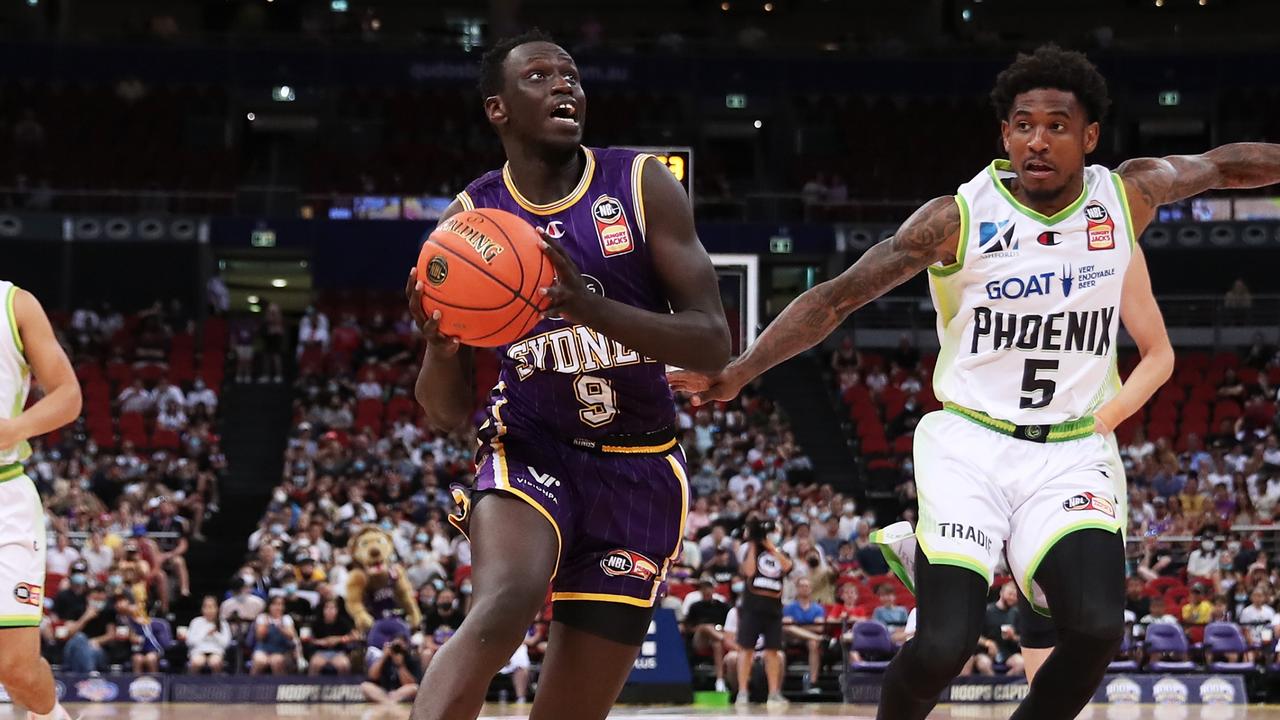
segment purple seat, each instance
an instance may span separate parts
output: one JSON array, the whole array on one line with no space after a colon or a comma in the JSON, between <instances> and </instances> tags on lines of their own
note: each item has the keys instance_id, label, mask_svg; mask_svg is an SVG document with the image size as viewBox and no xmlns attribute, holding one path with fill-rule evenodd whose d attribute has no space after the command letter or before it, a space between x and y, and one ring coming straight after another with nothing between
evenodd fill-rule
<instances>
[{"instance_id":1,"label":"purple seat","mask_svg":"<svg viewBox=\"0 0 1280 720\"><path fill-rule=\"evenodd\" d=\"M1114 659L1108 666L1108 673L1131 672L1136 672L1139 668L1138 664L1135 660L1129 659ZM1133 642L1131 634L1126 633L1123 638L1118 654L1123 655L1127 655L1131 654Z\"/></svg>"},{"instance_id":2,"label":"purple seat","mask_svg":"<svg viewBox=\"0 0 1280 720\"><path fill-rule=\"evenodd\" d=\"M1181 627L1170 623L1153 623L1148 627L1145 638L1148 652L1172 654L1186 658L1188 653L1188 646L1186 637ZM1163 660L1150 663L1147 669L1151 672L1175 672L1196 670L1195 663L1186 660L1178 661Z\"/></svg>"},{"instance_id":3,"label":"purple seat","mask_svg":"<svg viewBox=\"0 0 1280 720\"><path fill-rule=\"evenodd\" d=\"M853 629L852 649L864 657L869 656L886 658L893 656L894 650L891 636L886 626L878 622L869 620L856 623ZM872 672L882 672L889 666L889 660L865 660L853 662L850 667L855 671Z\"/></svg>"},{"instance_id":4,"label":"purple seat","mask_svg":"<svg viewBox=\"0 0 1280 720\"><path fill-rule=\"evenodd\" d=\"M1204 636L1204 647L1206 651L1218 655L1229 653L1238 653L1242 655L1248 650L1248 646L1239 627L1233 623L1225 622L1214 622L1206 626ZM1214 672L1252 672L1255 668L1255 664L1248 662L1237 662L1215 661L1209 664L1209 669Z\"/></svg>"}]
</instances>

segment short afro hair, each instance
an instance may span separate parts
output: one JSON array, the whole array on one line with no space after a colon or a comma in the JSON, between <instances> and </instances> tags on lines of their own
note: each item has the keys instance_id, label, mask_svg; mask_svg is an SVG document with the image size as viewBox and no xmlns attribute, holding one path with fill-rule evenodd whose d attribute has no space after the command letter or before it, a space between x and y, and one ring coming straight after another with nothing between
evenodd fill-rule
<instances>
[{"instance_id":1,"label":"short afro hair","mask_svg":"<svg viewBox=\"0 0 1280 720\"><path fill-rule=\"evenodd\" d=\"M1100 122L1105 116L1111 103L1105 79L1094 65L1080 52L1064 50L1053 43L1038 47L1031 55L1020 53L1012 64L998 75L990 96L998 119L1002 121L1007 119L1017 95L1036 89L1054 89L1072 93L1084 108L1090 122Z\"/></svg>"},{"instance_id":2,"label":"short afro hair","mask_svg":"<svg viewBox=\"0 0 1280 720\"><path fill-rule=\"evenodd\" d=\"M478 88L482 98L486 98L499 94L504 88L503 66L510 52L521 45L534 42L543 42L554 43L552 36L536 27L523 33L500 40L482 55Z\"/></svg>"}]
</instances>

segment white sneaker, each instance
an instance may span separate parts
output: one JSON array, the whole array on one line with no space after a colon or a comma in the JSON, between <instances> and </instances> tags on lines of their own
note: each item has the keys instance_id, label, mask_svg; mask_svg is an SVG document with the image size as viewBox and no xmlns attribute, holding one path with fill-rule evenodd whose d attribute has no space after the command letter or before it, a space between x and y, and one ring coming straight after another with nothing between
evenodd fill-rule
<instances>
[{"instance_id":1,"label":"white sneaker","mask_svg":"<svg viewBox=\"0 0 1280 720\"><path fill-rule=\"evenodd\" d=\"M727 684L723 678L717 678L715 684L715 691L723 693L728 691Z\"/></svg>"},{"instance_id":2,"label":"white sneaker","mask_svg":"<svg viewBox=\"0 0 1280 720\"><path fill-rule=\"evenodd\" d=\"M739 692L735 701L735 706L740 707L748 707L750 703L749 700L749 694L746 692Z\"/></svg>"},{"instance_id":3,"label":"white sneaker","mask_svg":"<svg viewBox=\"0 0 1280 720\"><path fill-rule=\"evenodd\" d=\"M914 570L917 542L914 531L908 521L900 521L872 533L870 537L871 542L879 545L881 552L892 571L914 595Z\"/></svg>"},{"instance_id":4,"label":"white sneaker","mask_svg":"<svg viewBox=\"0 0 1280 720\"><path fill-rule=\"evenodd\" d=\"M765 706L769 709L780 709L789 706L790 702L779 693L769 695Z\"/></svg>"}]
</instances>

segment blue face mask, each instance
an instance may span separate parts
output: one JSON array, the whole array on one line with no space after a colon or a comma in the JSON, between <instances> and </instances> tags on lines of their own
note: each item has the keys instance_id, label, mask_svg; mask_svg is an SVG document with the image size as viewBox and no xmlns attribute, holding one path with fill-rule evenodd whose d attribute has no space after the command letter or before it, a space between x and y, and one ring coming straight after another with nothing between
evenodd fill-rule
<instances>
[{"instance_id":1,"label":"blue face mask","mask_svg":"<svg viewBox=\"0 0 1280 720\"><path fill-rule=\"evenodd\" d=\"M110 575L107 582L111 585L118 585L122 584L123 580L122 576L118 575Z\"/></svg>"},{"instance_id":2,"label":"blue face mask","mask_svg":"<svg viewBox=\"0 0 1280 720\"><path fill-rule=\"evenodd\" d=\"M745 588L745 584L742 582L734 582L731 586L731 590L735 593L741 593Z\"/></svg>"},{"instance_id":3,"label":"blue face mask","mask_svg":"<svg viewBox=\"0 0 1280 720\"><path fill-rule=\"evenodd\" d=\"M775 507L769 507L766 512L767 516L772 519L776 519L779 515L779 510Z\"/></svg>"},{"instance_id":4,"label":"blue face mask","mask_svg":"<svg viewBox=\"0 0 1280 720\"><path fill-rule=\"evenodd\" d=\"M417 542L423 543L427 543L430 539L426 533L418 533L415 538Z\"/></svg>"},{"instance_id":5,"label":"blue face mask","mask_svg":"<svg viewBox=\"0 0 1280 720\"><path fill-rule=\"evenodd\" d=\"M384 520L380 523L380 527L384 530L389 532L393 530L394 524L389 520Z\"/></svg>"},{"instance_id":6,"label":"blue face mask","mask_svg":"<svg viewBox=\"0 0 1280 720\"><path fill-rule=\"evenodd\" d=\"M87 579L86 575L82 573L75 573L71 575L70 579L73 584L84 584Z\"/></svg>"}]
</instances>

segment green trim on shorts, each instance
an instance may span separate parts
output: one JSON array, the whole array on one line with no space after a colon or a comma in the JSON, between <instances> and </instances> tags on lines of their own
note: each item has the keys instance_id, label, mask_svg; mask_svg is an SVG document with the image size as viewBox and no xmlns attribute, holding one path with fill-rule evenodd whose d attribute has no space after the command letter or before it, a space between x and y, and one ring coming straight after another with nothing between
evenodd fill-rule
<instances>
[{"instance_id":1,"label":"green trim on shorts","mask_svg":"<svg viewBox=\"0 0 1280 720\"><path fill-rule=\"evenodd\" d=\"M869 537L870 542L878 545L882 555L892 571L910 592L915 596L915 591L913 579L907 571L903 561L893 548L892 543L898 541L886 539L885 534L885 529L881 528L872 532Z\"/></svg>"},{"instance_id":2,"label":"green trim on shorts","mask_svg":"<svg viewBox=\"0 0 1280 720\"><path fill-rule=\"evenodd\" d=\"M1047 553L1065 536L1075 531L1087 529L1099 529L1114 533L1120 532L1124 522L1107 523L1095 520L1086 520L1063 528L1056 533L1040 547L1029 566L1022 583L1024 594L1033 610L1045 617L1051 617L1049 609L1036 605L1034 598L1034 590L1032 584L1035 574Z\"/></svg>"},{"instance_id":3,"label":"green trim on shorts","mask_svg":"<svg viewBox=\"0 0 1280 720\"><path fill-rule=\"evenodd\" d=\"M41 622L41 615L34 616L26 615L11 615L9 616L0 616L0 628L13 628L38 627Z\"/></svg>"},{"instance_id":4,"label":"green trim on shorts","mask_svg":"<svg viewBox=\"0 0 1280 720\"><path fill-rule=\"evenodd\" d=\"M944 405L944 410L969 420L985 428L1007 436L1014 436L1019 426L1014 423L992 417L981 411L972 409L947 401ZM1081 439L1095 434L1095 419L1091 416L1049 426L1046 442L1061 442ZM1023 426L1034 428L1038 426Z\"/></svg>"},{"instance_id":5,"label":"green trim on shorts","mask_svg":"<svg viewBox=\"0 0 1280 720\"><path fill-rule=\"evenodd\" d=\"M25 471L24 466L20 463L14 463L8 465L0 466L0 482L4 482L10 480L23 476Z\"/></svg>"},{"instance_id":6,"label":"green trim on shorts","mask_svg":"<svg viewBox=\"0 0 1280 720\"><path fill-rule=\"evenodd\" d=\"M980 575L989 587L994 579L991 572L985 565L972 557L956 553L940 552L930 550L923 536L917 532L917 540L926 557L930 564L939 565L946 565L969 569Z\"/></svg>"}]
</instances>

